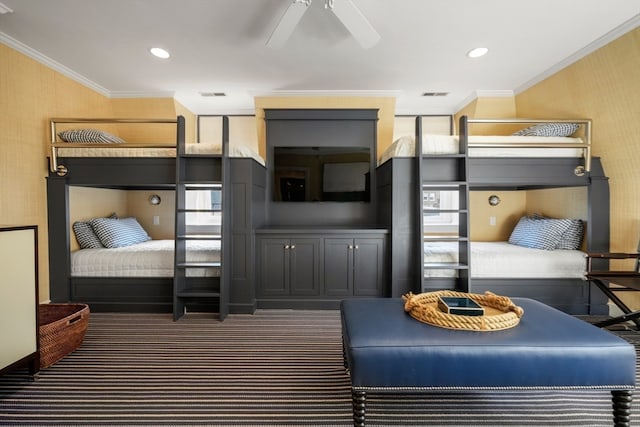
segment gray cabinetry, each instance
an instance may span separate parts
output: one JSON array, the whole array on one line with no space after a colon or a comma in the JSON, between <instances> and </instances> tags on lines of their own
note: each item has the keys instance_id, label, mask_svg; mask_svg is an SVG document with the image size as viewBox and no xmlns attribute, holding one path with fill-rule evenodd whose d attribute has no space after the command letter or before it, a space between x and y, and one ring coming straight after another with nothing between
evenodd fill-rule
<instances>
[{"instance_id":1,"label":"gray cabinetry","mask_svg":"<svg viewBox=\"0 0 640 427\"><path fill-rule=\"evenodd\" d=\"M343 238L329 237L324 239L324 288L326 296L346 297L351 296L382 296L383 292L384 258L384 237L364 238Z\"/></svg>"},{"instance_id":2,"label":"gray cabinetry","mask_svg":"<svg viewBox=\"0 0 640 427\"><path fill-rule=\"evenodd\" d=\"M279 236L259 238L260 276L261 290L262 296L311 296L319 294L320 274L320 238L290 238Z\"/></svg>"},{"instance_id":3,"label":"gray cabinetry","mask_svg":"<svg viewBox=\"0 0 640 427\"><path fill-rule=\"evenodd\" d=\"M285 231L277 228L257 230L259 289L258 306L273 308L335 308L341 299L350 297L367 296L384 296L385 266L386 230L357 230L353 229L343 230L294 229Z\"/></svg>"}]
</instances>

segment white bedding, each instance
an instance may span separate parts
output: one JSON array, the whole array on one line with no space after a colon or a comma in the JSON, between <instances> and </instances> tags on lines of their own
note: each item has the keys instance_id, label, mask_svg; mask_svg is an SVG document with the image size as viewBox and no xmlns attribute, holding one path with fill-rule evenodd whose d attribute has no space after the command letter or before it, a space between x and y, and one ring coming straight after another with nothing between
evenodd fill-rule
<instances>
[{"instance_id":1,"label":"white bedding","mask_svg":"<svg viewBox=\"0 0 640 427\"><path fill-rule=\"evenodd\" d=\"M574 147L568 148L557 147L541 148L524 147L520 148L504 147L473 147L469 146L469 157L584 157L583 149ZM518 143L525 144L529 143L568 144L583 143L582 138L566 137L514 136L485 136L478 135L469 137L469 144L478 143ZM422 148L423 154L454 154L459 152L459 137L455 135L442 135L429 134L423 135ZM379 165L393 157L414 157L416 153L414 136L404 136L398 139L381 154Z\"/></svg>"},{"instance_id":2,"label":"white bedding","mask_svg":"<svg viewBox=\"0 0 640 427\"><path fill-rule=\"evenodd\" d=\"M78 277L174 277L174 240L151 240L146 242L130 246L119 248L81 249L71 253L71 275ZM220 261L220 241L188 241L187 246L187 261ZM188 276L219 276L219 269L215 268L188 269Z\"/></svg>"},{"instance_id":3,"label":"white bedding","mask_svg":"<svg viewBox=\"0 0 640 427\"><path fill-rule=\"evenodd\" d=\"M102 145L98 147L59 147L57 153L58 157L149 157L153 158L176 157L176 147L145 148L141 148L121 146L117 144L111 144L107 146ZM229 145L229 157L236 158L252 158L264 165L265 161L259 154L247 146L235 145ZM222 149L220 144L204 143L192 144L185 145L187 154L220 154Z\"/></svg>"},{"instance_id":4,"label":"white bedding","mask_svg":"<svg viewBox=\"0 0 640 427\"><path fill-rule=\"evenodd\" d=\"M533 249L510 244L506 242L470 242L471 261L470 265L472 278L584 278L585 270L585 253L578 250L550 250ZM456 263L458 259L458 247L456 242L424 242L424 262L439 262ZM456 274L454 270L432 269L425 269L425 277L452 277Z\"/></svg>"}]
</instances>

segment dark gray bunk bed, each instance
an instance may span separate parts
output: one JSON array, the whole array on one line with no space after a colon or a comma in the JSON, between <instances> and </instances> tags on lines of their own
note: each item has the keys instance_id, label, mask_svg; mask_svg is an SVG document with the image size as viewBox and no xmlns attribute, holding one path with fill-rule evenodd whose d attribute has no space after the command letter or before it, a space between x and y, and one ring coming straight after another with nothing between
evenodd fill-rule
<instances>
[{"instance_id":1,"label":"dark gray bunk bed","mask_svg":"<svg viewBox=\"0 0 640 427\"><path fill-rule=\"evenodd\" d=\"M223 153L215 155L185 155L185 121L182 116L168 120L114 120L118 123L174 123L176 127L176 157L61 157L57 155L57 147L64 144L56 143L55 122L82 124L101 123L113 123L114 119L52 119L52 146L49 175L47 179L50 281L50 297L52 302L85 302L96 312L173 312L176 319L182 315L185 305L197 310L219 312L221 320L229 312L252 312L255 308L252 271L243 267L253 256L252 234L253 222L261 219L250 215L253 185L264 186L264 167L251 158L228 158L228 119L223 117ZM184 205L184 197L176 194L176 243L174 277L80 277L71 275L71 241L69 205L69 186L77 186L131 190L176 189L182 194L187 186L198 183L217 186L222 192L222 222L220 235L221 243L220 275L216 277L186 277L185 271L190 268L212 267L214 265L188 265L183 261L186 240L211 239L211 236L189 236L185 231L184 215L188 210ZM141 148L139 144L125 144L132 148ZM153 144L146 144L144 148L154 148Z\"/></svg>"},{"instance_id":2,"label":"dark gray bunk bed","mask_svg":"<svg viewBox=\"0 0 640 427\"><path fill-rule=\"evenodd\" d=\"M469 218L468 191L473 190L518 190L572 187L587 187L586 251L607 251L609 247L609 186L599 158L591 158L589 146L584 157L469 157L469 126L473 123L525 123L517 120L471 120L464 116L459 121L460 145L459 153L447 155L422 155L422 123L420 115L416 122L416 157L393 157L378 167L378 192L385 203L378 204L382 210L379 214L391 228L391 269L390 296L399 296L409 292L426 292L437 289L454 289L467 292L482 293L487 290L504 295L534 298L573 314L608 314L607 300L601 293L593 290L589 282L580 278L474 278L470 266ZM460 203L455 213L459 216L458 236L439 240L456 241L459 251L456 278L425 278L425 269L446 267L442 265L426 265L423 258L423 204L423 188L449 189L453 186L459 191ZM586 121L588 125L586 132L590 132L590 122Z\"/></svg>"}]
</instances>

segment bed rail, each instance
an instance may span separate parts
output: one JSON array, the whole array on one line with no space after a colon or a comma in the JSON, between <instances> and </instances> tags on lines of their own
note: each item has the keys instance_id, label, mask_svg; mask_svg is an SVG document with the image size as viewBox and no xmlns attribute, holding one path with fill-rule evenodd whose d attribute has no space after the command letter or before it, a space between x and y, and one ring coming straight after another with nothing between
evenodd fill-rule
<instances>
[{"instance_id":1,"label":"bed rail","mask_svg":"<svg viewBox=\"0 0 640 427\"><path fill-rule=\"evenodd\" d=\"M177 118L167 119L141 119L131 118L127 119L117 118L52 118L50 121L50 151L49 164L50 172L60 176L64 176L69 172L65 165L58 164L58 149L63 147L84 148L113 148L113 144L81 143L72 143L60 141L58 135L58 130L57 126L61 124L97 124L106 125L129 124L177 124ZM118 147L131 148L176 148L177 142L165 143L125 143L117 144Z\"/></svg>"},{"instance_id":2,"label":"bed rail","mask_svg":"<svg viewBox=\"0 0 640 427\"><path fill-rule=\"evenodd\" d=\"M589 119L526 119L519 118L507 119L472 119L465 116L460 117L460 140L465 142L467 148L473 147L482 148L495 148L497 147L510 148L578 148L583 150L584 165L577 166L574 170L575 176L581 176L591 171L591 159L592 155L591 144L591 131L592 121ZM468 125L473 124L542 124L545 123L574 123L580 125L582 142L570 143L526 143L520 142L516 143L498 142L469 142L468 138L470 134Z\"/></svg>"}]
</instances>

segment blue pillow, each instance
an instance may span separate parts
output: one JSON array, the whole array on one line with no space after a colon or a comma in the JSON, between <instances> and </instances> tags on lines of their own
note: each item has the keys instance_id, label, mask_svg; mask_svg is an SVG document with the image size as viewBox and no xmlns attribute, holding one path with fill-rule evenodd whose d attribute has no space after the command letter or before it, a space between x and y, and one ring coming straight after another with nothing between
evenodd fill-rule
<instances>
[{"instance_id":1,"label":"blue pillow","mask_svg":"<svg viewBox=\"0 0 640 427\"><path fill-rule=\"evenodd\" d=\"M128 246L152 240L135 218L131 217L121 219L101 218L97 218L90 221L91 226L105 248L114 248Z\"/></svg>"},{"instance_id":2,"label":"blue pillow","mask_svg":"<svg viewBox=\"0 0 640 427\"><path fill-rule=\"evenodd\" d=\"M512 232L508 242L515 245L537 249L552 250L556 248L562 237L567 227L565 225L554 220L544 219L535 219L523 216L518 223Z\"/></svg>"}]
</instances>

